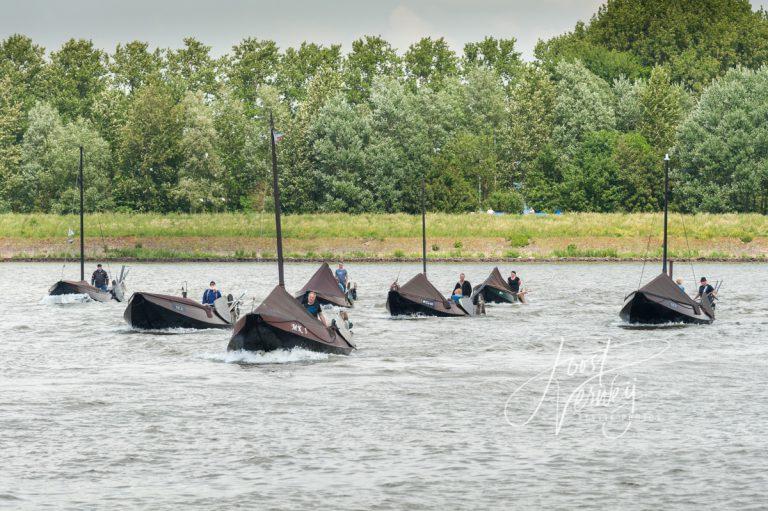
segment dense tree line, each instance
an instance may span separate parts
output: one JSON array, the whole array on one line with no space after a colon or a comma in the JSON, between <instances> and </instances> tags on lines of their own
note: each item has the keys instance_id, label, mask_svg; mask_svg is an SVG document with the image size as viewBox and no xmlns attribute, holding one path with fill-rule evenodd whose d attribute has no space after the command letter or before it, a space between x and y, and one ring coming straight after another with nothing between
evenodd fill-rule
<instances>
[{"instance_id":1,"label":"dense tree line","mask_svg":"<svg viewBox=\"0 0 768 511\"><path fill-rule=\"evenodd\" d=\"M86 146L86 203L90 210L181 211L257 210L271 207L267 126L271 112L285 137L279 144L284 207L289 212L336 211L414 212L419 209L421 181L425 179L430 210L464 211L489 208L518 212L525 204L539 210L602 211L651 211L659 209L663 153L673 154L675 201L685 211L766 211L768 207L768 139L765 122L768 105L768 21L765 11L753 11L747 0L609 0L587 24L578 23L573 32L538 43L535 62L523 62L513 39L484 38L455 53L442 38L423 38L401 53L379 36L367 36L355 41L346 55L340 47L307 43L282 50L272 41L247 38L221 58L195 38L186 38L179 49L155 49L139 40L119 45L109 54L86 40L72 39L50 53L21 34L0 41L0 211L71 211L76 207L75 173L79 145Z\"/></svg>"}]
</instances>

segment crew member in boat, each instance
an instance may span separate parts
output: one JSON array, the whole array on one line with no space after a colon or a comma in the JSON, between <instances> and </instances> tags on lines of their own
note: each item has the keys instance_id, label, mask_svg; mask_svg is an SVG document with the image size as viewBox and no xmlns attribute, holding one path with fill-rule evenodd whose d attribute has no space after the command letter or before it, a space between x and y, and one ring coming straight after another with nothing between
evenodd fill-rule
<instances>
[{"instance_id":1,"label":"crew member in boat","mask_svg":"<svg viewBox=\"0 0 768 511\"><path fill-rule=\"evenodd\" d=\"M460 288L462 296L468 297L472 295L472 286L470 282L465 279L465 273L460 273L459 280L454 287L453 289Z\"/></svg>"},{"instance_id":2,"label":"crew member in boat","mask_svg":"<svg viewBox=\"0 0 768 511\"><path fill-rule=\"evenodd\" d=\"M685 292L684 282L682 278L677 278L676 280L676 284L677 284L681 291Z\"/></svg>"},{"instance_id":3,"label":"crew member in boat","mask_svg":"<svg viewBox=\"0 0 768 511\"><path fill-rule=\"evenodd\" d=\"M696 298L702 299L705 295L714 309L715 303L716 291L713 286L708 283L706 277L701 277L700 284Z\"/></svg>"},{"instance_id":4,"label":"crew member in boat","mask_svg":"<svg viewBox=\"0 0 768 511\"><path fill-rule=\"evenodd\" d=\"M215 281L211 281L208 289L206 289L203 295L202 302L205 305L213 305L216 300L222 296L220 291L217 289Z\"/></svg>"},{"instance_id":5,"label":"crew member in boat","mask_svg":"<svg viewBox=\"0 0 768 511\"><path fill-rule=\"evenodd\" d=\"M464 297L462 286L458 285L458 282L457 285L454 290L451 296L451 298L454 302L458 304L460 300Z\"/></svg>"},{"instance_id":6,"label":"crew member in boat","mask_svg":"<svg viewBox=\"0 0 768 511\"><path fill-rule=\"evenodd\" d=\"M342 291L346 292L347 288L348 276L348 271L344 267L343 263L339 263L338 267L335 271L335 275L339 286Z\"/></svg>"},{"instance_id":7,"label":"crew member in boat","mask_svg":"<svg viewBox=\"0 0 768 511\"><path fill-rule=\"evenodd\" d=\"M314 291L310 291L306 296L306 302L303 304L308 313L318 319L327 327L325 316L320 312L322 312L320 304L316 301L316 294Z\"/></svg>"},{"instance_id":8,"label":"crew member in boat","mask_svg":"<svg viewBox=\"0 0 768 511\"><path fill-rule=\"evenodd\" d=\"M108 288L108 284L109 278L107 272L102 268L102 264L97 264L97 268L93 274L91 280L91 284L102 291L107 292Z\"/></svg>"},{"instance_id":9,"label":"crew member in boat","mask_svg":"<svg viewBox=\"0 0 768 511\"><path fill-rule=\"evenodd\" d=\"M510 276L507 281L508 284L514 294L524 303L527 291L522 290L522 282L518 275L517 275L516 271L511 271Z\"/></svg>"},{"instance_id":10,"label":"crew member in boat","mask_svg":"<svg viewBox=\"0 0 768 511\"><path fill-rule=\"evenodd\" d=\"M517 294L520 293L521 285L521 280L515 271L511 271L510 276L508 279L508 284L511 289L513 293Z\"/></svg>"}]
</instances>

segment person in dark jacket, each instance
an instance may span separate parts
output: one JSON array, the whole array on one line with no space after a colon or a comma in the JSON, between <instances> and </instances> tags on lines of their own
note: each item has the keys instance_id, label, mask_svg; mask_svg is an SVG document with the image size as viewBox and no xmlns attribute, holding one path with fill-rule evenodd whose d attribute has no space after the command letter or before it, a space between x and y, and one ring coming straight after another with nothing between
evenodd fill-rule
<instances>
[{"instance_id":1,"label":"person in dark jacket","mask_svg":"<svg viewBox=\"0 0 768 511\"><path fill-rule=\"evenodd\" d=\"M472 286L470 282L465 279L465 274L461 273L459 277L459 281L455 284L454 289L461 288L463 296L468 297L472 295Z\"/></svg>"},{"instance_id":2,"label":"person in dark jacket","mask_svg":"<svg viewBox=\"0 0 768 511\"><path fill-rule=\"evenodd\" d=\"M102 268L102 264L97 264L97 269L93 274L91 280L91 285L105 292L108 290L108 284L109 278L107 272Z\"/></svg>"},{"instance_id":3,"label":"person in dark jacket","mask_svg":"<svg viewBox=\"0 0 768 511\"><path fill-rule=\"evenodd\" d=\"M521 284L521 279L517 275L516 271L511 271L510 276L508 279L508 284L511 288L512 292L516 294L520 292Z\"/></svg>"},{"instance_id":4,"label":"person in dark jacket","mask_svg":"<svg viewBox=\"0 0 768 511\"><path fill-rule=\"evenodd\" d=\"M222 296L219 290L217 290L215 281L210 281L210 287L203 293L202 303L208 305L213 305L216 300Z\"/></svg>"},{"instance_id":5,"label":"person in dark jacket","mask_svg":"<svg viewBox=\"0 0 768 511\"><path fill-rule=\"evenodd\" d=\"M713 286L708 283L706 277L701 277L700 284L696 298L702 299L706 296L709 301L710 305L714 308L715 304L716 291Z\"/></svg>"}]
</instances>

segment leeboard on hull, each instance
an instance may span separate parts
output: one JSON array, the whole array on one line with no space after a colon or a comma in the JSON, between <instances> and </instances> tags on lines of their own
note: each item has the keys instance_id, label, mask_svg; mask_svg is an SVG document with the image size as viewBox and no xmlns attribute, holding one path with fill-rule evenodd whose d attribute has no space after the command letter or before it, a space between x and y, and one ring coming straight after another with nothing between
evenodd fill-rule
<instances>
[{"instance_id":1,"label":"leeboard on hull","mask_svg":"<svg viewBox=\"0 0 768 511\"><path fill-rule=\"evenodd\" d=\"M276 286L255 311L240 318L235 325L233 334L227 347L228 351L244 350L257 351L291 350L296 347L318 352L348 355L356 348L352 342L352 334L348 330L325 326L316 318L307 312L305 308L281 286Z\"/></svg>"},{"instance_id":2,"label":"leeboard on hull","mask_svg":"<svg viewBox=\"0 0 768 511\"><path fill-rule=\"evenodd\" d=\"M228 312L224 298L219 298L214 307L204 305L189 299L181 297L142 292L136 292L132 296L124 313L124 320L134 328L152 330L160 330L176 328L185 328L200 329L219 328L224 329L232 327L231 317Z\"/></svg>"}]
</instances>

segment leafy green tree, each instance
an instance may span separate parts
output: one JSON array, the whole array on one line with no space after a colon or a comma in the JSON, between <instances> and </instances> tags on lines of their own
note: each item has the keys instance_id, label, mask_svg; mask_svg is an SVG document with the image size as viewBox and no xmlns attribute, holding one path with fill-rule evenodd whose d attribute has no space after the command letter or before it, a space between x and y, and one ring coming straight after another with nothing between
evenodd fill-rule
<instances>
[{"instance_id":1,"label":"leafy green tree","mask_svg":"<svg viewBox=\"0 0 768 511\"><path fill-rule=\"evenodd\" d=\"M367 173L366 152L371 134L370 119L364 107L355 108L346 102L344 97L340 94L330 99L320 110L310 126L309 140L312 150L313 173L315 181L315 201L326 211L364 212L378 209L375 204L374 189Z\"/></svg>"},{"instance_id":2,"label":"leafy green tree","mask_svg":"<svg viewBox=\"0 0 768 511\"><path fill-rule=\"evenodd\" d=\"M12 182L19 173L19 166L21 159L21 148L18 142L22 124L22 103L14 97L11 78L6 76L0 79L0 184L0 211L10 209L11 205L10 201L13 190Z\"/></svg>"},{"instance_id":3,"label":"leafy green tree","mask_svg":"<svg viewBox=\"0 0 768 511\"><path fill-rule=\"evenodd\" d=\"M280 64L276 85L285 96L289 103L304 101L308 94L309 85L319 74L339 74L341 66L341 45L333 45L326 47L312 43L303 42L298 49L288 48L283 55Z\"/></svg>"},{"instance_id":4,"label":"leafy green tree","mask_svg":"<svg viewBox=\"0 0 768 511\"><path fill-rule=\"evenodd\" d=\"M255 194L265 189L265 184L269 183L269 155L267 151L267 130L265 122L260 123L252 116L246 115L244 103L237 99L229 90L225 90L219 99L213 103L216 148L224 169L220 179L224 189L227 209L253 209ZM270 102L261 100L264 94L263 88L257 91L257 99L264 105Z\"/></svg>"},{"instance_id":5,"label":"leafy green tree","mask_svg":"<svg viewBox=\"0 0 768 511\"><path fill-rule=\"evenodd\" d=\"M483 41L466 43L464 47L464 61L468 67L477 66L487 67L493 69L501 76L505 83L509 83L517 73L522 63L521 58L521 53L515 50L516 41L517 42L515 38L505 39L498 39L491 37L485 37Z\"/></svg>"},{"instance_id":6,"label":"leafy green tree","mask_svg":"<svg viewBox=\"0 0 768 511\"><path fill-rule=\"evenodd\" d=\"M680 127L676 153L680 168L676 177L675 198L684 210L692 211L727 212L751 212L768 213L768 125L764 122L768 115L768 66L758 70L734 69L705 89L697 106Z\"/></svg>"},{"instance_id":7,"label":"leafy green tree","mask_svg":"<svg viewBox=\"0 0 768 511\"><path fill-rule=\"evenodd\" d=\"M101 50L94 47L92 41L80 39L70 39L58 51L51 53L51 63L46 69L46 87L50 98L65 120L74 119L78 117L90 118L94 100L106 88L107 76L107 55Z\"/></svg>"},{"instance_id":8,"label":"leafy green tree","mask_svg":"<svg viewBox=\"0 0 768 511\"><path fill-rule=\"evenodd\" d=\"M232 56L225 60L226 74L228 82L235 97L242 99L248 106L247 111L251 110L256 101L258 88L265 85L273 85L276 79L280 60L280 53L276 43L271 40L260 40L253 38L246 38L232 48Z\"/></svg>"},{"instance_id":9,"label":"leafy green tree","mask_svg":"<svg viewBox=\"0 0 768 511\"><path fill-rule=\"evenodd\" d=\"M645 80L633 80L623 77L614 80L612 89L615 97L615 104L616 126L617 130L624 132L628 132L637 130L641 124L643 113L643 106L641 102L641 96L647 86Z\"/></svg>"},{"instance_id":10,"label":"leafy green tree","mask_svg":"<svg viewBox=\"0 0 768 511\"><path fill-rule=\"evenodd\" d=\"M111 73L114 86L129 95L150 81L156 81L160 79L163 65L162 54L159 49L150 51L148 42L133 41L123 45L119 43L111 57L108 68Z\"/></svg>"},{"instance_id":11,"label":"leafy green tree","mask_svg":"<svg viewBox=\"0 0 768 511\"><path fill-rule=\"evenodd\" d=\"M444 80L449 77L454 76L458 73L458 58L448 45L444 38L433 39L429 37L425 37L410 46L404 56L406 76L415 87L430 86L434 88L439 88Z\"/></svg>"},{"instance_id":12,"label":"leafy green tree","mask_svg":"<svg viewBox=\"0 0 768 511\"><path fill-rule=\"evenodd\" d=\"M647 84L640 92L640 102L642 110L639 126L640 133L660 152L666 152L674 145L675 134L682 115L680 95L682 92L671 83L669 73L664 67L655 67Z\"/></svg>"},{"instance_id":13,"label":"leafy green tree","mask_svg":"<svg viewBox=\"0 0 768 511\"><path fill-rule=\"evenodd\" d=\"M184 125L184 108L174 99L174 92L169 86L162 84L148 84L137 91L128 111L126 122L121 131L119 153L120 166L119 179L115 192L116 202L120 206L139 211L172 211L172 203L169 197L171 192L178 182L178 175L182 160L182 155L180 146Z\"/></svg>"},{"instance_id":14,"label":"leafy green tree","mask_svg":"<svg viewBox=\"0 0 768 511\"><path fill-rule=\"evenodd\" d=\"M348 99L355 104L368 101L373 81L378 76L400 76L400 59L395 51L387 41L378 36L366 36L352 42L352 51L348 54L344 64L344 81Z\"/></svg>"},{"instance_id":15,"label":"leafy green tree","mask_svg":"<svg viewBox=\"0 0 768 511\"><path fill-rule=\"evenodd\" d=\"M219 90L219 72L220 62L210 55L211 48L194 38L188 37L183 39L183 47L176 50L168 50L166 60L167 72L179 98L187 91L200 92L214 96Z\"/></svg>"},{"instance_id":16,"label":"leafy green tree","mask_svg":"<svg viewBox=\"0 0 768 511\"><path fill-rule=\"evenodd\" d=\"M615 114L613 108L613 98L609 85L603 80L591 72L579 62L570 63L562 61L557 65L556 100L554 111L555 123L553 134L554 139L567 155L591 132L606 130L611 130L615 128Z\"/></svg>"},{"instance_id":17,"label":"leafy green tree","mask_svg":"<svg viewBox=\"0 0 768 511\"><path fill-rule=\"evenodd\" d=\"M512 165L508 183L510 185L517 183L524 185L526 181L526 174L532 167L546 146L552 142L555 119L554 115L557 93L555 86L548 74L538 67L526 64L522 69L520 79L515 83L510 92L510 148L504 156L505 161Z\"/></svg>"},{"instance_id":18,"label":"leafy green tree","mask_svg":"<svg viewBox=\"0 0 768 511\"><path fill-rule=\"evenodd\" d=\"M64 124L56 110L50 104L40 103L29 111L29 125L22 148L22 164L19 172L8 183L10 188L9 199L14 211L75 212L79 207L79 193L76 180L79 161L79 147L83 146L85 151L84 170L86 209L94 211L113 207L109 185L109 170L112 158L109 146L89 123L81 119Z\"/></svg>"},{"instance_id":19,"label":"leafy green tree","mask_svg":"<svg viewBox=\"0 0 768 511\"><path fill-rule=\"evenodd\" d=\"M13 88L15 94L19 95L22 105L22 111L25 115L45 94L44 72L45 66L45 51L42 47L35 44L29 37L18 34L14 34L0 42L0 79L7 78L6 88Z\"/></svg>"},{"instance_id":20,"label":"leafy green tree","mask_svg":"<svg viewBox=\"0 0 768 511\"><path fill-rule=\"evenodd\" d=\"M647 69L657 65L670 65L673 80L681 82L696 91L702 90L713 77L721 75L729 68L739 65L755 68L768 62L768 20L764 11L753 11L749 0L683 0L672 2L664 0L608 0L598 11L588 25L578 24L573 32L541 44L536 53L538 59L547 62L559 60L559 56L566 55L588 61L586 45L633 56ZM605 76L592 66L587 66L594 72L612 81L619 75ZM638 77L630 72L623 72L630 78Z\"/></svg>"}]
</instances>

